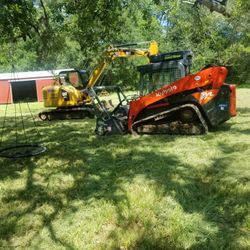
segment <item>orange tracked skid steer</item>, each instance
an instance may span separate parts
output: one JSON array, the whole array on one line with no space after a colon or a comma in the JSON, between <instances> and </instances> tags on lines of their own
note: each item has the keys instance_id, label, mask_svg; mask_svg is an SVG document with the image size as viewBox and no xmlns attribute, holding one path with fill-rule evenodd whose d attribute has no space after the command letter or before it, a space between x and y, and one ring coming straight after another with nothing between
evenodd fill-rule
<instances>
[{"instance_id":1,"label":"orange tracked skid steer","mask_svg":"<svg viewBox=\"0 0 250 250\"><path fill-rule=\"evenodd\" d=\"M178 52L161 54L151 57L151 64L138 67L142 75L141 80L142 86L141 95L125 104L121 103L115 108L113 112L103 117L97 118L96 133L102 135L119 134L128 132L136 134L178 134L197 135L207 133L210 127L215 127L236 115L236 86L225 82L228 71L224 66L213 66L204 69L195 74L189 74L192 54L190 51L180 51ZM148 85L151 91L146 91ZM152 86L156 89L152 91Z\"/></svg>"}]
</instances>

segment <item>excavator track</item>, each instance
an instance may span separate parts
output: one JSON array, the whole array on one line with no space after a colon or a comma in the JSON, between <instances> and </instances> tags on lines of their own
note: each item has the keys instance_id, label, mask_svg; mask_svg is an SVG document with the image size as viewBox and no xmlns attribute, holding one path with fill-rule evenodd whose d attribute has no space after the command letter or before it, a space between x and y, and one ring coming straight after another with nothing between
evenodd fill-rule
<instances>
[{"instance_id":1,"label":"excavator track","mask_svg":"<svg viewBox=\"0 0 250 250\"><path fill-rule=\"evenodd\" d=\"M40 112L38 115L41 120L44 121L58 120L73 119L77 119L92 118L92 120L95 116L95 111L94 107L78 107L76 108L66 109L59 108L61 109L57 109L46 111Z\"/></svg>"},{"instance_id":2,"label":"excavator track","mask_svg":"<svg viewBox=\"0 0 250 250\"><path fill-rule=\"evenodd\" d=\"M204 134L208 132L208 127L206 122L197 106L190 104L185 104L180 106L168 109L169 110L159 112L152 115L147 116L134 122L132 126L131 132L134 134L171 134L194 135L199 135ZM193 113L193 115L189 115L189 117L182 116L184 110L191 110Z\"/></svg>"}]
</instances>

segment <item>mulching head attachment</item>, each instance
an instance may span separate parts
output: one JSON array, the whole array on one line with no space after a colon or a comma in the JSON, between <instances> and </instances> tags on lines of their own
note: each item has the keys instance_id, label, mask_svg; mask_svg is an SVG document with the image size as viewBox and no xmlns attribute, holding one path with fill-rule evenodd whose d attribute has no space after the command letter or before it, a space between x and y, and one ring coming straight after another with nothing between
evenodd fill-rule
<instances>
[{"instance_id":1,"label":"mulching head attachment","mask_svg":"<svg viewBox=\"0 0 250 250\"><path fill-rule=\"evenodd\" d=\"M96 105L97 109L96 115L97 119L96 122L96 127L95 131L97 135L106 135L123 134L127 132L127 124L128 106L128 102L127 98L122 91L120 87L116 86L98 86L100 87L95 87L93 90L95 94ZM118 98L118 105L115 107L108 102L106 101L101 101L97 93L103 90L116 93Z\"/></svg>"}]
</instances>

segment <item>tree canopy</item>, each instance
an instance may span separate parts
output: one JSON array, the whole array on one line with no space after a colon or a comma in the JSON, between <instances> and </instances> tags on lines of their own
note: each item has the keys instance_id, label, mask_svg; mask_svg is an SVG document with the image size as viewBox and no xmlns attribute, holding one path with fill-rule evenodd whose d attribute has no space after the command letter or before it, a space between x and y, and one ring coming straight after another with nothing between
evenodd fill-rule
<instances>
[{"instance_id":1,"label":"tree canopy","mask_svg":"<svg viewBox=\"0 0 250 250\"><path fill-rule=\"evenodd\" d=\"M228 0L231 16L227 18L217 13L212 13L206 8L201 6L198 10L188 3L195 1L145 0L94 0L90 1L82 0L15 0L11 1L5 0L0 0L0 30L1 34L0 41L0 72L10 71L14 69L18 71L33 70L41 70L59 68L85 68L94 65L105 47L112 44L140 41L156 40L160 45L161 52L169 52L175 50L191 49L194 53L194 60L193 71L200 69L207 64L215 64L226 65L230 70L229 81L236 83L250 83L248 67L250 60L250 29L248 24L250 20L250 2L243 0ZM138 59L133 60L117 60L112 67L112 73L108 74L108 81L129 86L134 86L137 80L134 68L138 63Z\"/></svg>"}]
</instances>

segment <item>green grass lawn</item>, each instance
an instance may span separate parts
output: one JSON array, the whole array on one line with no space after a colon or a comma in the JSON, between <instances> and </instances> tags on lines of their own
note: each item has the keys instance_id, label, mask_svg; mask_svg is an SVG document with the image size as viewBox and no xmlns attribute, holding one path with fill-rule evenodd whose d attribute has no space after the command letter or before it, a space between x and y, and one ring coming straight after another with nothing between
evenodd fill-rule
<instances>
[{"instance_id":1,"label":"green grass lawn","mask_svg":"<svg viewBox=\"0 0 250 250\"><path fill-rule=\"evenodd\" d=\"M36 120L36 128L34 126L27 107L23 105L22 109L25 117L24 122L27 134L27 141L38 141L48 148L46 153L37 157L20 160L0 159L0 249L202 249L245 249L250 249L250 89L238 89L238 116L232 119L206 135L198 136L180 136L160 135L135 137L130 135L107 137L99 137L94 134L95 121L90 119L82 120L44 122ZM9 105L7 115L6 126L3 137L5 145L15 143L15 123L14 106ZM35 116L42 108L42 104L29 104ZM20 119L18 119L18 140L25 141L22 133ZM3 118L5 105L1 105L0 113ZM37 129L40 135L35 134Z\"/></svg>"}]
</instances>

